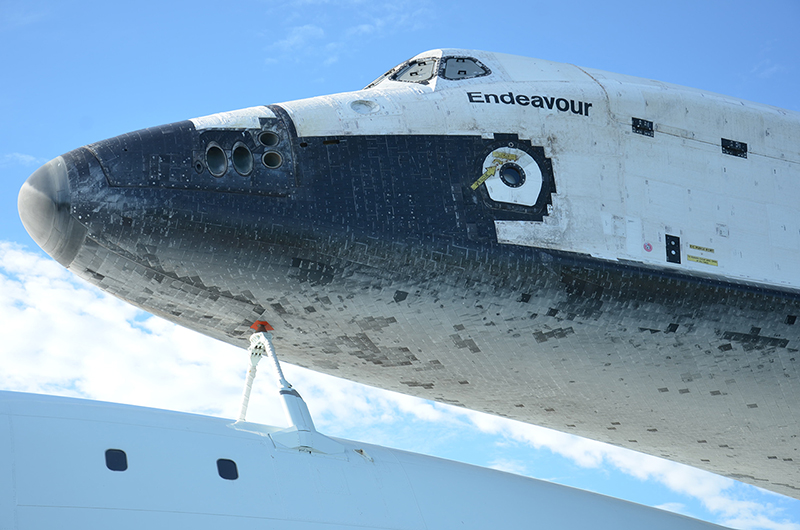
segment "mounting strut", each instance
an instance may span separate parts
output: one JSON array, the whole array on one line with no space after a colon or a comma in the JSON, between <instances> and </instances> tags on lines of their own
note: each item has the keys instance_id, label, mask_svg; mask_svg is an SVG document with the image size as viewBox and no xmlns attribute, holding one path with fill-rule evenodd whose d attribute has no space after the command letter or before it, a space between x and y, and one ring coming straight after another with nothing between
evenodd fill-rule
<instances>
[{"instance_id":1,"label":"mounting strut","mask_svg":"<svg viewBox=\"0 0 800 530\"><path fill-rule=\"evenodd\" d=\"M253 382L257 371L257 364L264 355L273 361L274 372L279 388L279 393L282 399L283 407L291 426L299 431L316 432L313 422L306 404L300 395L285 378L283 373L272 342L272 334L266 331L258 331L250 336L250 366L248 371L242 398L241 408L238 421L245 421L246 414Z\"/></svg>"}]
</instances>

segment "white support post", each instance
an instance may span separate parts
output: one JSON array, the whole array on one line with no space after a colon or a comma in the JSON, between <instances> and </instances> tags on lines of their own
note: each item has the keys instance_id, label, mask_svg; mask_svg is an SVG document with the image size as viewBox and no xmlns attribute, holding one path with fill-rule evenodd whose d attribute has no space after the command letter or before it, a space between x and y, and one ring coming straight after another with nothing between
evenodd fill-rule
<instances>
[{"instance_id":1,"label":"white support post","mask_svg":"<svg viewBox=\"0 0 800 530\"><path fill-rule=\"evenodd\" d=\"M244 421L252 382L256 372L256 365L264 354L272 361L276 379L279 386L279 392L282 399L283 407L291 426L299 431L316 432L314 425L306 404L300 395L285 378L271 340L273 336L268 332L261 331L252 334L250 338L251 345L249 349L251 353L251 364L243 396L242 409L240 414L239 421Z\"/></svg>"},{"instance_id":2,"label":"white support post","mask_svg":"<svg viewBox=\"0 0 800 530\"><path fill-rule=\"evenodd\" d=\"M317 432L306 404L298 392L286 381L271 341L272 335L264 330L263 325L260 331L253 333L250 338L250 365L243 393L241 409L238 421L233 426L245 422L245 418L257 364L265 354L272 360L273 367L284 409L290 424L289 428L271 432L269 436L278 447L328 454L340 454L345 451L344 447L339 443ZM235 428L244 428L243 424Z\"/></svg>"},{"instance_id":3,"label":"white support post","mask_svg":"<svg viewBox=\"0 0 800 530\"><path fill-rule=\"evenodd\" d=\"M244 422L245 420L247 410L253 382L257 371L257 365L263 354L259 351L251 344L251 347L247 350L251 352L250 359L250 367L247 374L245 385L243 392L240 413L237 421Z\"/></svg>"}]
</instances>

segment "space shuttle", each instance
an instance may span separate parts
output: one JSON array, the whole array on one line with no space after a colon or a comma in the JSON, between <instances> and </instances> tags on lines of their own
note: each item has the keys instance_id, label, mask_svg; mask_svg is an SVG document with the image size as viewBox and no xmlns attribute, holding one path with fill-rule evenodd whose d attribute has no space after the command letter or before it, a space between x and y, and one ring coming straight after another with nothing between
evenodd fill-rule
<instances>
[{"instance_id":1,"label":"space shuttle","mask_svg":"<svg viewBox=\"0 0 800 530\"><path fill-rule=\"evenodd\" d=\"M395 67L362 90L243 109L145 129L81 147L53 159L30 176L21 189L18 204L25 228L45 251L79 277L148 312L227 343L247 347L254 321L269 322L284 361L366 384L536 424L666 458L800 499L800 360L800 114L690 88L542 60L472 50L442 49L425 52ZM346 451L349 459L366 466L365 459ZM406 458L390 451L394 463Z\"/></svg>"}]
</instances>

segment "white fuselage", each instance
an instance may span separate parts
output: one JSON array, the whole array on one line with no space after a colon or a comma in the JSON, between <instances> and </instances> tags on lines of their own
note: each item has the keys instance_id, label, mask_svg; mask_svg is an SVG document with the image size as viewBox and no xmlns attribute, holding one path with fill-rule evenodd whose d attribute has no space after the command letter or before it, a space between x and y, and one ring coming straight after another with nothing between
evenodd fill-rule
<instances>
[{"instance_id":1,"label":"white fuselage","mask_svg":"<svg viewBox=\"0 0 800 530\"><path fill-rule=\"evenodd\" d=\"M328 454L286 448L274 440L278 428L187 414L63 398L0 392L0 526L3 530L188 528L197 529L383 529L432 530L505 528L612 529L710 529L719 527L671 513L533 479L367 444L337 440L338 449ZM104 455L108 449L125 452L126 470L110 470ZM235 462L238 478L222 478L216 464L219 459Z\"/></svg>"}]
</instances>

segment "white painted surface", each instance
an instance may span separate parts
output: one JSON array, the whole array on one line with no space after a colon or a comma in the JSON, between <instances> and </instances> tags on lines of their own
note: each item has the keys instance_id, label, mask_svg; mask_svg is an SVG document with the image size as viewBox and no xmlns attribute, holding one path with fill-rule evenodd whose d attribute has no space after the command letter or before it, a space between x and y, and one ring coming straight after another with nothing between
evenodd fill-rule
<instances>
[{"instance_id":1,"label":"white painted surface","mask_svg":"<svg viewBox=\"0 0 800 530\"><path fill-rule=\"evenodd\" d=\"M512 132L544 149L552 161L557 190L550 215L540 223L496 219L499 242L591 255L602 260L635 262L694 275L800 290L800 116L796 113L665 83L533 59L465 50L438 50L417 56L463 55L477 58L492 70L492 75L457 81L438 79L427 85L386 80L369 90L284 103L301 136L408 134L481 135ZM496 180L485 180L491 196L502 202L527 204L528 188L505 188ZM680 236L682 263L666 262L665 235ZM721 138L745 142L748 146L747 159L722 153ZM653 138L632 132L633 117L655 122ZM381 109L366 115L352 108L354 101L375 101ZM591 105L580 114L562 107L567 103ZM474 181L480 177L485 161L476 161ZM541 109L530 105L535 96L546 100Z\"/></svg>"},{"instance_id":2,"label":"white painted surface","mask_svg":"<svg viewBox=\"0 0 800 530\"><path fill-rule=\"evenodd\" d=\"M259 117L268 118L275 118L274 113L268 108L264 106L258 106L234 111L224 112L198 118L194 118L190 120L194 125L197 130L224 128L250 128L260 129Z\"/></svg>"},{"instance_id":3,"label":"white painted surface","mask_svg":"<svg viewBox=\"0 0 800 530\"><path fill-rule=\"evenodd\" d=\"M0 527L7 530L113 528L219 528L342 529L347 528L392 529L512 528L611 529L708 529L720 527L667 512L529 478L380 447L338 440L347 449L344 455L329 455L277 448L270 437L275 428L250 424L251 429L232 428L229 420L111 404L0 391ZM105 466L104 452L110 448L125 450L129 469L113 472ZM215 469L218 457L236 461L239 479L223 480Z\"/></svg>"}]
</instances>

